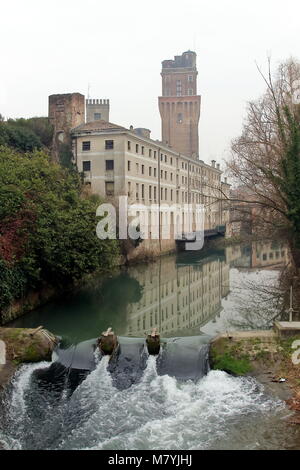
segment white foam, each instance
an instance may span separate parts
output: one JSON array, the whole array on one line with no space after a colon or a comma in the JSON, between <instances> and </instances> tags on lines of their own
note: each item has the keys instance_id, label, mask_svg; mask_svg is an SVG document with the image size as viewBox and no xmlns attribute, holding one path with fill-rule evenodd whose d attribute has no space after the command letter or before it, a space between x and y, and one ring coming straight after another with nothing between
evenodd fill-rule
<instances>
[{"instance_id":1,"label":"white foam","mask_svg":"<svg viewBox=\"0 0 300 470\"><path fill-rule=\"evenodd\" d=\"M107 369L109 358L104 356L97 366L75 391L71 398L62 403L61 415L64 420L62 436L55 446L61 449L171 449L240 448L259 448L263 445L267 429L280 426L280 414L284 408L284 404L265 395L262 387L252 378L233 377L221 371L212 371L197 383L191 381L181 383L169 376L158 376L156 369L156 357L150 356L147 361L147 366L141 381L124 390L115 388L110 374ZM35 368L42 367L38 365L24 366L14 380L13 409L20 407L22 411L17 414L13 411L14 417L22 421L26 412L26 402L23 395L30 385L30 376ZM15 444L9 441L10 448L16 448ZM277 446L266 442L267 447ZM52 425L56 426L54 416Z\"/></svg>"},{"instance_id":2,"label":"white foam","mask_svg":"<svg viewBox=\"0 0 300 470\"><path fill-rule=\"evenodd\" d=\"M93 391L93 400L97 395L98 405L80 428L73 430L71 438L63 443L67 448L114 449L186 449L209 448L219 439L223 439L228 431L228 425L232 427L232 422L240 420L252 416L263 417L283 409L283 403L265 397L262 388L251 378L234 378L221 371L213 371L196 384L192 382L180 383L175 379L168 376L157 376L155 357L150 357L142 381L126 390L118 390L105 380L107 372L99 368L93 377L101 382L89 381L92 386L97 388L97 392ZM78 400L86 399L87 395L81 395L82 389L78 394Z\"/></svg>"}]
</instances>

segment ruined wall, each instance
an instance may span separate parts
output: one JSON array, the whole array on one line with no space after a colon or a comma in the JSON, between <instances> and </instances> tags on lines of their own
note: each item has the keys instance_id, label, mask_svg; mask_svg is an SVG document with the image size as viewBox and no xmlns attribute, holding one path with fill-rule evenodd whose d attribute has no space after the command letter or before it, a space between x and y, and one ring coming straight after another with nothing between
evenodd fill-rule
<instances>
[{"instance_id":1,"label":"ruined wall","mask_svg":"<svg viewBox=\"0 0 300 470\"><path fill-rule=\"evenodd\" d=\"M70 130L84 123L85 121L85 96L79 93L70 93L68 94L58 94L49 96L49 109L48 113L49 119L54 128L54 133L52 147L52 156L55 161L58 161L58 156L60 144L64 144L71 145Z\"/></svg>"}]
</instances>

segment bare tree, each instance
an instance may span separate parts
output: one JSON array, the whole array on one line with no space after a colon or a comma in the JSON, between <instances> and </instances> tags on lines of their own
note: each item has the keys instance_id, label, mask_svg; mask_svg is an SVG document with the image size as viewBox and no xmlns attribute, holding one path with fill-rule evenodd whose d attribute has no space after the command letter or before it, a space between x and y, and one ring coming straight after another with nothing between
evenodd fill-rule
<instances>
[{"instance_id":1,"label":"bare tree","mask_svg":"<svg viewBox=\"0 0 300 470\"><path fill-rule=\"evenodd\" d=\"M266 91L260 99L248 103L247 116L243 126L242 135L232 142L232 158L228 165L231 176L251 194L251 198L244 198L239 201L251 204L256 215L255 221L259 226L261 233L272 234L284 233L289 243L295 268L299 275L300 269L300 108L297 97L297 87L300 88L300 62L290 59L278 67L277 72L273 80L269 59L269 72L266 78L258 68L266 84Z\"/></svg>"}]
</instances>

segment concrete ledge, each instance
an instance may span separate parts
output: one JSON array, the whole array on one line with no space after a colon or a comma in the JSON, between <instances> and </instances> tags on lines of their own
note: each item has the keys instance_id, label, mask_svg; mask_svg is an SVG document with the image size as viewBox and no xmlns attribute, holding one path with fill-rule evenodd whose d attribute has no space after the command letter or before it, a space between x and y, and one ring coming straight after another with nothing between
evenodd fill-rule
<instances>
[{"instance_id":1,"label":"concrete ledge","mask_svg":"<svg viewBox=\"0 0 300 470\"><path fill-rule=\"evenodd\" d=\"M252 330L250 331L237 331L222 333L217 336L211 340L211 343L217 342L223 338L230 340L234 342L239 341L247 341L253 339L258 339L264 342L274 342L276 338L276 332L269 330Z\"/></svg>"},{"instance_id":2,"label":"concrete ledge","mask_svg":"<svg viewBox=\"0 0 300 470\"><path fill-rule=\"evenodd\" d=\"M280 337L291 337L300 335L300 322L291 322L275 321L274 324L274 330L276 334Z\"/></svg>"}]
</instances>

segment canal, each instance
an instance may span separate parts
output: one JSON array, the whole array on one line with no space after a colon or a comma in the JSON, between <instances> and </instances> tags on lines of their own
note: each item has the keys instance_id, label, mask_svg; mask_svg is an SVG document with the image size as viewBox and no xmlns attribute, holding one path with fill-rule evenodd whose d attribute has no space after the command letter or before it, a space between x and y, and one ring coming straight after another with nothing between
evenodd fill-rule
<instances>
[{"instance_id":1,"label":"canal","mask_svg":"<svg viewBox=\"0 0 300 470\"><path fill-rule=\"evenodd\" d=\"M49 363L24 365L16 374L11 392L6 400L4 417L0 430L0 441L5 448L14 449L294 449L300 440L298 429L287 424L286 418L291 414L283 402L267 394L262 385L249 377L234 377L220 371L209 371L202 379L183 381L171 375L160 374L156 357L148 357L139 380L129 386L117 387L107 367L107 358L102 359L70 396L54 383L42 387L36 377L36 371L48 370ZM110 326L120 336L128 338L142 337L153 327L157 327L163 338L213 336L221 332L237 329L269 329L278 314L277 298L272 295L276 291L280 269L288 260L288 249L279 242L265 242L244 246L238 245L196 253L187 252L162 258L155 262L122 269L106 278L97 278L76 292L36 310L10 324L14 327L34 327L41 325L62 338L62 349L95 338Z\"/></svg>"}]
</instances>

